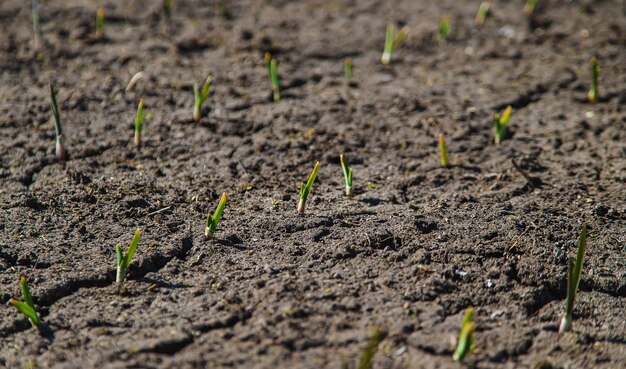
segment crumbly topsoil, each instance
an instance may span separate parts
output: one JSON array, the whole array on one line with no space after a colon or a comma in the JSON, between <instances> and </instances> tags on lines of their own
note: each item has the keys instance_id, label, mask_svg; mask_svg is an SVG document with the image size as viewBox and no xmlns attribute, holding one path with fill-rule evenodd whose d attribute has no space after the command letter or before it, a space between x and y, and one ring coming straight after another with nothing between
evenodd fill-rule
<instances>
[{"instance_id":1,"label":"crumbly topsoil","mask_svg":"<svg viewBox=\"0 0 626 369\"><path fill-rule=\"evenodd\" d=\"M626 360L626 112L626 22L623 1L543 1L532 20L522 14L523 1L492 1L492 15L481 30L472 24L480 1L263 1L257 0L223 1L224 9L211 1L175 0L171 23L164 20L160 1L126 1L40 0L40 13L44 45L39 55L33 50L29 1L2 0L0 14L0 368L354 368L374 327L386 332L374 359L374 368L621 368ZM564 308L567 256L573 254L582 223L589 224L588 244L572 332L559 337L556 327ZM6 302L19 294L18 276L27 274L37 307L54 336L42 337ZM123 295L115 294L115 243L128 244L137 226L144 231ZM475 307L475 351L461 364L452 362L453 345L466 307ZM64 163L54 161L54 135L47 88L49 80L56 86L70 159ZM411 25L410 39L394 52L390 66L380 64L386 24ZM192 85L211 73L215 83L199 123L192 122ZM269 50L278 61L284 99L274 104L262 55ZM491 117L509 105L513 107L509 136L498 146L493 144ZM322 165L304 216L297 215L298 190L318 159ZM214 210L222 191L230 198L214 239L204 239L205 213ZM132 142L135 107L142 96L152 117L145 123L144 146L137 150ZM588 104L589 58L596 54L601 68L600 102ZM354 170L355 197L344 197L339 154L343 153ZM452 16L452 35L445 48L436 41L437 20L445 11ZM93 38L96 7L103 6L107 17L105 39ZM439 167L437 134L447 137L451 168ZM349 84L342 75L345 56L354 60L354 80ZM131 76L142 70L144 75L130 91L124 91Z\"/></svg>"}]
</instances>

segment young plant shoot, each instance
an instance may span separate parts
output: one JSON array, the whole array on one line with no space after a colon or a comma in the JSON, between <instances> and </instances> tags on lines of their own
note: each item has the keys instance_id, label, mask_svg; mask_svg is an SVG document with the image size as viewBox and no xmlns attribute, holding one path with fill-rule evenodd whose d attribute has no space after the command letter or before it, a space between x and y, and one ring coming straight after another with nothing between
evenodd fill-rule
<instances>
[{"instance_id":1,"label":"young plant shoot","mask_svg":"<svg viewBox=\"0 0 626 369\"><path fill-rule=\"evenodd\" d=\"M173 0L163 0L163 4L162 6L166 21L169 22L171 21L173 4Z\"/></svg>"},{"instance_id":2,"label":"young plant shoot","mask_svg":"<svg viewBox=\"0 0 626 369\"><path fill-rule=\"evenodd\" d=\"M202 105L206 100L208 96L210 89L212 85L212 77L209 75L205 81L202 90L200 90L197 84L194 84L194 105L193 118L196 122L200 121L201 117L201 111Z\"/></svg>"},{"instance_id":3,"label":"young plant shoot","mask_svg":"<svg viewBox=\"0 0 626 369\"><path fill-rule=\"evenodd\" d=\"M345 78L349 81L352 79L353 71L352 59L350 57L346 57L344 60L344 72Z\"/></svg>"},{"instance_id":4,"label":"young plant shoot","mask_svg":"<svg viewBox=\"0 0 626 369\"><path fill-rule=\"evenodd\" d=\"M340 162L343 172L345 180L345 192L346 196L350 196L349 197L353 195L352 184L352 168L347 165L344 160L344 154L340 155Z\"/></svg>"},{"instance_id":5,"label":"young plant shoot","mask_svg":"<svg viewBox=\"0 0 626 369\"><path fill-rule=\"evenodd\" d=\"M308 179L307 183L301 183L300 198L297 209L298 213L303 214L305 210L306 201L315 180L320 167L320 162L318 161L315 165L313 170Z\"/></svg>"},{"instance_id":6,"label":"young plant shoot","mask_svg":"<svg viewBox=\"0 0 626 369\"><path fill-rule=\"evenodd\" d=\"M23 302L12 298L9 302L20 312L28 318L32 325L32 326L37 327L42 323L41 319L38 313L36 312L26 279L23 275L20 278L20 283L23 301Z\"/></svg>"},{"instance_id":7,"label":"young plant shoot","mask_svg":"<svg viewBox=\"0 0 626 369\"><path fill-rule=\"evenodd\" d=\"M372 361L380 343L383 339L386 334L379 329L374 329L370 337L366 346L363 351L359 360L358 369L370 369L372 366Z\"/></svg>"},{"instance_id":8,"label":"young plant shoot","mask_svg":"<svg viewBox=\"0 0 626 369\"><path fill-rule=\"evenodd\" d=\"M588 101L592 103L596 103L598 98L598 81L600 69L597 63L596 56L592 57L590 62L591 78L591 88L588 93L587 98L588 96Z\"/></svg>"},{"instance_id":9,"label":"young plant shoot","mask_svg":"<svg viewBox=\"0 0 626 369\"><path fill-rule=\"evenodd\" d=\"M401 29L396 35L395 28L392 24L388 24L386 31L386 36L384 50L381 59L382 64L386 65L390 63L391 57L393 52L400 44L406 40L410 31L410 27L406 26Z\"/></svg>"},{"instance_id":10,"label":"young plant shoot","mask_svg":"<svg viewBox=\"0 0 626 369\"><path fill-rule=\"evenodd\" d=\"M57 104L55 90L50 82L49 87L51 102L51 107L53 114L55 129L56 138L55 153L56 159L59 161L65 161L67 157L67 153L63 145L62 132L60 117Z\"/></svg>"},{"instance_id":11,"label":"young plant shoot","mask_svg":"<svg viewBox=\"0 0 626 369\"><path fill-rule=\"evenodd\" d=\"M474 343L473 338L473 334L475 327L473 320L473 307L468 307L465 313L463 321L460 332L459 338L457 343L457 347L453 355L453 359L458 362L462 361L465 356L470 353L473 349Z\"/></svg>"},{"instance_id":12,"label":"young plant shoot","mask_svg":"<svg viewBox=\"0 0 626 369\"><path fill-rule=\"evenodd\" d=\"M502 114L503 115L497 114L495 115L493 120L494 124L494 129L495 145L499 145L506 135L507 131L507 126L512 112L512 108L509 104Z\"/></svg>"},{"instance_id":13,"label":"young plant shoot","mask_svg":"<svg viewBox=\"0 0 626 369\"><path fill-rule=\"evenodd\" d=\"M568 267L566 299L565 313L561 320L559 328L559 334L563 334L571 329L571 324L574 305L574 301L580 280L582 272L583 261L586 244L587 231L584 223L579 239L576 258L575 261L571 256L568 260Z\"/></svg>"},{"instance_id":14,"label":"young plant shoot","mask_svg":"<svg viewBox=\"0 0 626 369\"><path fill-rule=\"evenodd\" d=\"M95 37L99 39L99 38L103 38L105 33L105 13L103 8L98 8L96 14L96 30Z\"/></svg>"},{"instance_id":15,"label":"young plant shoot","mask_svg":"<svg viewBox=\"0 0 626 369\"><path fill-rule=\"evenodd\" d=\"M39 8L37 0L31 0L31 8L33 27L33 46L35 50L40 50L42 37L41 34L41 29L39 15Z\"/></svg>"},{"instance_id":16,"label":"young plant shoot","mask_svg":"<svg viewBox=\"0 0 626 369\"><path fill-rule=\"evenodd\" d=\"M213 215L209 213L207 216L205 230L205 238L212 238L217 228L217 226L222 216L226 204L227 198L227 194L224 192Z\"/></svg>"},{"instance_id":17,"label":"young plant shoot","mask_svg":"<svg viewBox=\"0 0 626 369\"><path fill-rule=\"evenodd\" d=\"M540 0L527 0L524 6L524 12L526 16L532 16L537 5L539 1Z\"/></svg>"},{"instance_id":18,"label":"young plant shoot","mask_svg":"<svg viewBox=\"0 0 626 369\"><path fill-rule=\"evenodd\" d=\"M448 167L449 164L448 159L448 155L447 148L444 136L445 135L441 134L439 136L439 148L441 159L441 164L443 168Z\"/></svg>"},{"instance_id":19,"label":"young plant shoot","mask_svg":"<svg viewBox=\"0 0 626 369\"><path fill-rule=\"evenodd\" d=\"M490 3L486 1L482 2L477 12L475 19L475 25L479 27L483 26L486 20L486 19L490 12Z\"/></svg>"},{"instance_id":20,"label":"young plant shoot","mask_svg":"<svg viewBox=\"0 0 626 369\"><path fill-rule=\"evenodd\" d=\"M136 116L135 121L134 142L137 147L141 147L141 138L143 129L144 115L144 101L142 97L139 102Z\"/></svg>"},{"instance_id":21,"label":"young plant shoot","mask_svg":"<svg viewBox=\"0 0 626 369\"><path fill-rule=\"evenodd\" d=\"M277 63L276 59L272 58L270 53L266 52L264 57L273 93L273 101L277 103L280 99L280 86L277 68Z\"/></svg>"},{"instance_id":22,"label":"young plant shoot","mask_svg":"<svg viewBox=\"0 0 626 369\"><path fill-rule=\"evenodd\" d=\"M450 15L446 13L446 14L442 15L439 22L438 33L438 38L440 45L445 46L451 30L451 20Z\"/></svg>"},{"instance_id":23,"label":"young plant shoot","mask_svg":"<svg viewBox=\"0 0 626 369\"><path fill-rule=\"evenodd\" d=\"M120 292L126 277L129 266L135 253L140 240L141 232L139 228L138 228L127 249L125 254L120 244L116 244L117 265L116 282L118 288L118 292Z\"/></svg>"}]
</instances>

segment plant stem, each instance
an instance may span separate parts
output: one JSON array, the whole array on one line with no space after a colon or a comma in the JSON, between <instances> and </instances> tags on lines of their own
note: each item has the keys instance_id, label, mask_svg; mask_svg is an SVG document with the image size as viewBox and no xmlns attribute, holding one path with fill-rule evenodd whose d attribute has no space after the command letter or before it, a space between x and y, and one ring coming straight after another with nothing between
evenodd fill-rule
<instances>
[{"instance_id":1,"label":"plant stem","mask_svg":"<svg viewBox=\"0 0 626 369\"><path fill-rule=\"evenodd\" d=\"M484 24L486 19L489 14L490 8L490 3L486 1L483 1L480 6L476 15L475 21L475 25L481 28Z\"/></svg>"},{"instance_id":2,"label":"plant stem","mask_svg":"<svg viewBox=\"0 0 626 369\"><path fill-rule=\"evenodd\" d=\"M298 213L303 214L305 210L306 201L311 190L316 177L320 167L320 162L318 161L315 165L314 169L310 175L306 184L302 183L301 185L300 198L297 209Z\"/></svg>"},{"instance_id":3,"label":"plant stem","mask_svg":"<svg viewBox=\"0 0 626 369\"><path fill-rule=\"evenodd\" d=\"M138 105L137 113L135 121L135 129L134 142L137 147L141 147L141 137L143 128L144 112L144 100L145 99L141 98Z\"/></svg>"},{"instance_id":4,"label":"plant stem","mask_svg":"<svg viewBox=\"0 0 626 369\"><path fill-rule=\"evenodd\" d=\"M353 71L352 60L350 57L346 57L344 60L344 73L345 77L348 81L352 79Z\"/></svg>"},{"instance_id":5,"label":"plant stem","mask_svg":"<svg viewBox=\"0 0 626 369\"><path fill-rule=\"evenodd\" d=\"M444 136L445 135L441 134L439 136L439 148L441 159L441 164L443 168L448 167L449 163L448 162L448 157L447 148Z\"/></svg>"},{"instance_id":6,"label":"plant stem","mask_svg":"<svg viewBox=\"0 0 626 369\"><path fill-rule=\"evenodd\" d=\"M559 328L559 334L563 334L571 329L571 324L573 313L575 296L578 288L582 272L584 254L586 246L587 230L586 224L584 224L579 237L576 259L570 257L568 260L567 294L566 299L565 313L561 320Z\"/></svg>"},{"instance_id":7,"label":"plant stem","mask_svg":"<svg viewBox=\"0 0 626 369\"><path fill-rule=\"evenodd\" d=\"M353 195L352 184L352 168L347 165L344 160L344 156L342 153L340 156L340 162L344 176L345 182L345 194L349 197Z\"/></svg>"},{"instance_id":8,"label":"plant stem","mask_svg":"<svg viewBox=\"0 0 626 369\"><path fill-rule=\"evenodd\" d=\"M598 65L596 57L592 57L590 62L591 78L591 88L588 93L587 97L590 103L596 103L598 98L598 81L600 69Z\"/></svg>"}]
</instances>

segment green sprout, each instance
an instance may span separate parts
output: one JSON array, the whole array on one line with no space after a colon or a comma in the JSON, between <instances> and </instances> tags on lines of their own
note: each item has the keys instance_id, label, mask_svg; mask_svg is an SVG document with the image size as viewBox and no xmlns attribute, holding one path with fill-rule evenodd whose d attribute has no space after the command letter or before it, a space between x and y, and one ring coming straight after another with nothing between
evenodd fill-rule
<instances>
[{"instance_id":1,"label":"green sprout","mask_svg":"<svg viewBox=\"0 0 626 369\"><path fill-rule=\"evenodd\" d=\"M384 332L377 328L376 327L368 340L368 342L363 351L359 360L358 369L370 369L372 365L372 360L377 350L380 343L383 339L385 334Z\"/></svg>"},{"instance_id":2,"label":"green sprout","mask_svg":"<svg viewBox=\"0 0 626 369\"><path fill-rule=\"evenodd\" d=\"M298 213L303 214L305 210L306 201L315 180L320 167L320 162L318 161L315 165L313 170L308 179L307 183L301 183L300 198L297 209Z\"/></svg>"},{"instance_id":3,"label":"green sprout","mask_svg":"<svg viewBox=\"0 0 626 369\"><path fill-rule=\"evenodd\" d=\"M139 102L136 116L135 121L134 142L137 147L141 147L141 137L143 129L144 115L144 101L142 97Z\"/></svg>"},{"instance_id":4,"label":"green sprout","mask_svg":"<svg viewBox=\"0 0 626 369\"><path fill-rule=\"evenodd\" d=\"M400 44L406 40L411 29L407 26L403 27L396 35L394 24L388 24L386 31L386 36L384 50L381 59L382 64L386 65L390 63L392 53Z\"/></svg>"},{"instance_id":5,"label":"green sprout","mask_svg":"<svg viewBox=\"0 0 626 369\"><path fill-rule=\"evenodd\" d=\"M103 8L98 8L96 14L96 31L95 36L96 38L100 38L104 37L105 31L105 13Z\"/></svg>"},{"instance_id":6,"label":"green sprout","mask_svg":"<svg viewBox=\"0 0 626 369\"><path fill-rule=\"evenodd\" d=\"M596 56L592 57L590 62L591 76L591 88L587 95L588 101L592 103L596 103L598 98L598 81L600 70L597 61Z\"/></svg>"},{"instance_id":7,"label":"green sprout","mask_svg":"<svg viewBox=\"0 0 626 369\"><path fill-rule=\"evenodd\" d=\"M209 213L206 220L205 235L206 238L212 238L217 228L217 226L221 218L226 204L227 198L227 194L223 193L216 209L212 217L210 213Z\"/></svg>"},{"instance_id":8,"label":"green sprout","mask_svg":"<svg viewBox=\"0 0 626 369\"><path fill-rule=\"evenodd\" d=\"M63 145L61 122L56 99L56 94L53 87L51 83L49 83L49 88L51 100L51 107L53 114L55 129L56 140L55 149L55 153L57 161L65 161L67 157L67 153Z\"/></svg>"},{"instance_id":9,"label":"green sprout","mask_svg":"<svg viewBox=\"0 0 626 369\"><path fill-rule=\"evenodd\" d=\"M475 18L475 25L481 28L484 24L488 15L490 14L490 3L486 1L483 1L480 5Z\"/></svg>"},{"instance_id":10,"label":"green sprout","mask_svg":"<svg viewBox=\"0 0 626 369\"><path fill-rule=\"evenodd\" d=\"M446 13L446 14L442 15L439 22L438 33L438 38L440 45L446 46L445 45L447 44L447 40L450 34L451 30L451 20L450 15Z\"/></svg>"},{"instance_id":11,"label":"green sprout","mask_svg":"<svg viewBox=\"0 0 626 369\"><path fill-rule=\"evenodd\" d=\"M353 73L353 67L352 60L350 57L346 57L344 60L344 73L345 77L348 81L352 79Z\"/></svg>"},{"instance_id":12,"label":"green sprout","mask_svg":"<svg viewBox=\"0 0 626 369\"><path fill-rule=\"evenodd\" d=\"M135 253L140 240L141 232L139 228L138 228L127 249L124 254L120 244L116 244L117 265L116 282L118 288L118 292L120 292L126 277L129 266Z\"/></svg>"},{"instance_id":13,"label":"green sprout","mask_svg":"<svg viewBox=\"0 0 626 369\"><path fill-rule=\"evenodd\" d=\"M493 121L494 125L495 145L499 145L506 135L507 131L507 126L512 112L512 108L509 104L506 108L502 114L495 114Z\"/></svg>"},{"instance_id":14,"label":"green sprout","mask_svg":"<svg viewBox=\"0 0 626 369\"><path fill-rule=\"evenodd\" d=\"M38 313L36 312L26 279L24 276L20 276L20 281L22 296L24 301L23 302L16 299L12 299L8 302L12 305L21 313L26 316L34 327L38 327L42 322L40 317Z\"/></svg>"},{"instance_id":15,"label":"green sprout","mask_svg":"<svg viewBox=\"0 0 626 369\"><path fill-rule=\"evenodd\" d=\"M163 6L162 4L163 12L167 21L169 22L171 21L173 4L173 0L163 0Z\"/></svg>"},{"instance_id":16,"label":"green sprout","mask_svg":"<svg viewBox=\"0 0 626 369\"><path fill-rule=\"evenodd\" d=\"M439 148L441 159L441 164L443 168L448 167L449 164L448 159L448 155L447 148L444 136L445 135L441 134L439 136Z\"/></svg>"},{"instance_id":17,"label":"green sprout","mask_svg":"<svg viewBox=\"0 0 626 369\"><path fill-rule=\"evenodd\" d=\"M462 361L465 356L472 351L474 346L473 333L475 329L475 326L473 322L473 308L469 306L466 310L461 328L456 350L453 355L453 359L458 362Z\"/></svg>"},{"instance_id":18,"label":"green sprout","mask_svg":"<svg viewBox=\"0 0 626 369\"><path fill-rule=\"evenodd\" d=\"M540 0L527 0L524 6L524 12L526 15L527 16L532 16L537 5L539 1Z\"/></svg>"},{"instance_id":19,"label":"green sprout","mask_svg":"<svg viewBox=\"0 0 626 369\"><path fill-rule=\"evenodd\" d=\"M33 26L33 45L35 50L39 50L41 47L41 42L42 38L39 14L39 8L37 0L32 0L31 5L31 10Z\"/></svg>"},{"instance_id":20,"label":"green sprout","mask_svg":"<svg viewBox=\"0 0 626 369\"><path fill-rule=\"evenodd\" d=\"M352 184L352 168L347 165L344 160L344 156L342 153L340 156L340 162L343 172L345 180L345 192L346 196L351 196L353 195Z\"/></svg>"},{"instance_id":21,"label":"green sprout","mask_svg":"<svg viewBox=\"0 0 626 369\"><path fill-rule=\"evenodd\" d=\"M584 224L579 238L576 259L570 257L568 260L568 272L565 313L561 320L559 328L559 334L563 334L571 329L571 324L574 305L574 301L579 284L582 272L584 254L586 246L587 230L586 224Z\"/></svg>"},{"instance_id":22,"label":"green sprout","mask_svg":"<svg viewBox=\"0 0 626 369\"><path fill-rule=\"evenodd\" d=\"M206 100L208 96L210 89L212 85L212 77L209 75L206 79L203 86L201 92L197 84L195 84L193 89L194 93L194 105L193 118L196 122L200 121L201 117L201 109L202 105Z\"/></svg>"},{"instance_id":23,"label":"green sprout","mask_svg":"<svg viewBox=\"0 0 626 369\"><path fill-rule=\"evenodd\" d=\"M264 58L268 72L268 74L270 81L273 93L273 99L276 103L279 101L281 96L280 93L280 86L277 68L277 63L276 59L272 58L270 53L266 51Z\"/></svg>"}]
</instances>

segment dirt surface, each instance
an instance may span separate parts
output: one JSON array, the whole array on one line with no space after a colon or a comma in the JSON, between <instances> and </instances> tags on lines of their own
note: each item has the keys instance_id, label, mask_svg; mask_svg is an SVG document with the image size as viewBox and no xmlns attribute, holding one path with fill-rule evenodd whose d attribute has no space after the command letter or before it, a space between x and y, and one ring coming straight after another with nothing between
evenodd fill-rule
<instances>
[{"instance_id":1,"label":"dirt surface","mask_svg":"<svg viewBox=\"0 0 626 369\"><path fill-rule=\"evenodd\" d=\"M386 332L373 361L376 368L623 368L626 354L626 18L624 1L543 1L532 20L522 14L523 1L492 1L492 15L481 30L472 23L480 1L224 1L224 9L209 1L175 0L171 24L164 19L160 1L42 0L40 8L44 45L39 57L33 48L30 3L16 0L2 0L0 12L0 368L354 368L375 326ZM589 239L572 332L559 337L556 329L564 307L567 256L573 254L582 224L589 224ZM28 275L36 306L55 336L44 338L6 302L19 294L18 276ZM137 226L144 231L123 295L115 294L115 243L128 244ZM461 365L452 361L452 353L465 308L475 307L475 351ZM54 161L54 134L47 88L49 80L56 84L69 159L65 164ZM388 68L379 63L387 22L413 27L408 41L395 51ZM199 123L192 122L192 83L202 81L211 72L215 84ZM278 61L284 99L274 104L262 55L269 50ZM204 239L205 213L214 210L221 192L229 193L227 208L213 240ZM296 215L299 186L319 159L322 165L304 216ZM153 117L145 124L144 146L138 151L132 143L135 107L142 96ZM496 147L490 118L509 104L513 107L509 136ZM589 58L596 54L601 68L600 102L588 104ZM343 152L354 169L355 197L345 198L339 156ZM454 29L446 47L437 44L437 21L445 11L451 15ZM107 18L105 39L93 38L96 8L103 5ZM446 135L452 167L439 167L437 134ZM350 84L343 77L343 58L354 60L354 78ZM145 76L129 91L124 91L132 75L142 70Z\"/></svg>"}]
</instances>

